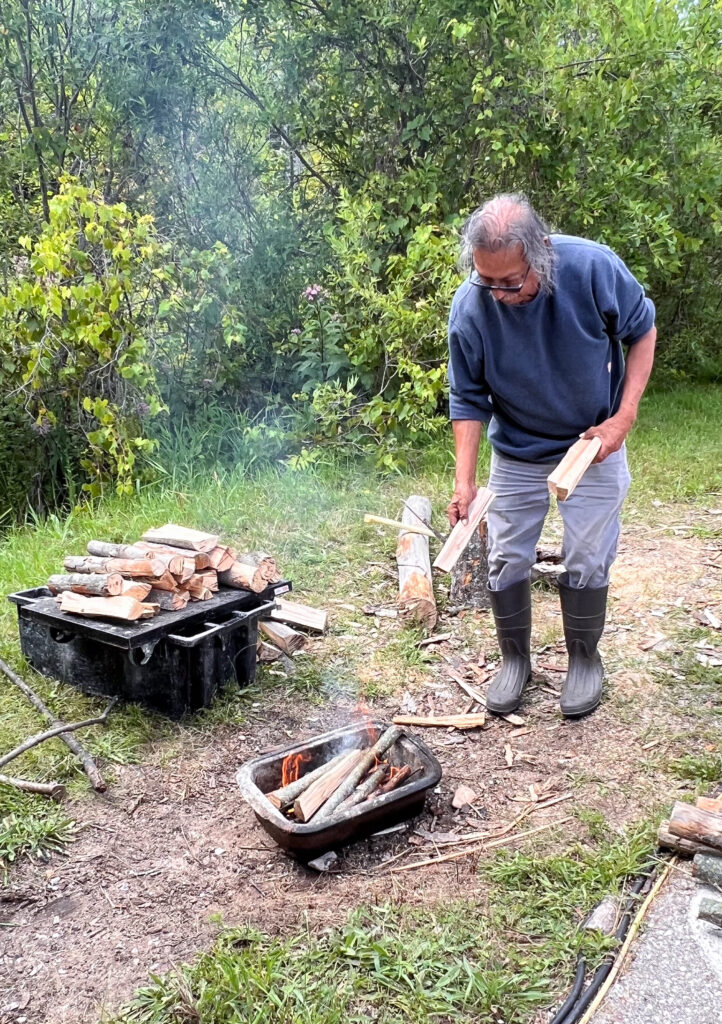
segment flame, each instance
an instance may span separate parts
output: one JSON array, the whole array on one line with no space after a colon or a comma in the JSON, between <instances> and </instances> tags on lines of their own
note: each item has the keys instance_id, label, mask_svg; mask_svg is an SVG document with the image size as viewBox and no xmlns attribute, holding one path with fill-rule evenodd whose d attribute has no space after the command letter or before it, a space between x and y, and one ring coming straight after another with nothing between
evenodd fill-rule
<instances>
[{"instance_id":1,"label":"flame","mask_svg":"<svg viewBox=\"0 0 722 1024\"><path fill-rule=\"evenodd\" d=\"M311 760L311 755L304 752L296 754L292 754L285 757L282 763L282 786L286 786L290 783L296 781L300 776L302 767Z\"/></svg>"},{"instance_id":2,"label":"flame","mask_svg":"<svg viewBox=\"0 0 722 1024\"><path fill-rule=\"evenodd\" d=\"M369 745L373 745L379 737L376 729L372 723L372 711L361 697L354 710L356 715L364 720L367 741Z\"/></svg>"}]
</instances>

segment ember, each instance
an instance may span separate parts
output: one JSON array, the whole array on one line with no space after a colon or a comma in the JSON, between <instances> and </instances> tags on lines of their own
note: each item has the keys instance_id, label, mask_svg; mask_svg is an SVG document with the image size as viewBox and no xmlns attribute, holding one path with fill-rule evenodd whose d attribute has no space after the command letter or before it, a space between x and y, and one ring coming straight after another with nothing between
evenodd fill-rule
<instances>
[{"instance_id":1,"label":"ember","mask_svg":"<svg viewBox=\"0 0 722 1024\"><path fill-rule=\"evenodd\" d=\"M311 755L305 752L301 752L296 754L289 755L282 761L282 786L286 786L299 779L303 765L307 764L311 759Z\"/></svg>"}]
</instances>

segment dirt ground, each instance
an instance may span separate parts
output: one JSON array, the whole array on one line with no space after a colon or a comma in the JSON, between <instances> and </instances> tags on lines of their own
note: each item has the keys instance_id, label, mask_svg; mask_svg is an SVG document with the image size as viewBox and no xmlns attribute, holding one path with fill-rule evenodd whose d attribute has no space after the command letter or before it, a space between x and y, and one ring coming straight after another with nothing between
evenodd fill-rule
<instances>
[{"instance_id":1,"label":"dirt ground","mask_svg":"<svg viewBox=\"0 0 722 1024\"><path fill-rule=\"evenodd\" d=\"M551 644L538 655L534 679L520 711L526 721L521 729L496 718L474 733L427 729L422 736L444 768L441 784L428 798L424 812L400 831L358 842L341 851L332 874L318 874L284 855L260 827L239 793L234 774L240 764L260 752L346 723L355 714L353 698L319 706L280 695L251 709L252 718L242 727L221 726L210 735L185 730L180 744L151 746L142 765L121 767L109 794L78 800L69 810L78 822L78 840L47 862L25 860L12 870L0 901L0 1021L15 1024L84 1024L118 1008L152 972L162 972L210 946L221 925L254 925L271 935L294 932L305 915L316 930L341 922L350 908L371 901L395 900L414 905L484 895L476 874L480 848L459 859L400 872L408 863L458 849L443 843L468 831L501 829L528 807L529 813L517 832L560 821L564 840L587 837L586 825L576 816L581 807L601 811L612 829L634 820L677 795L664 767L672 756L702 752L718 717L701 718L694 700L678 699L664 654L679 654L677 632L698 623L706 608L719 618L719 549L710 541L690 537L682 524L677 535L637 524L628 529L614 570L613 593L604 648L609 683L605 702L591 718L574 724L561 719L557 697L564 648ZM454 638L437 648L433 676L390 699L370 702L374 717L392 716L404 705L422 713L463 711L468 701L448 673L449 668L479 687L479 672L470 668L468 647ZM552 635L550 625L559 623L556 594L544 590L534 596L536 641ZM479 794L475 806L454 812L450 799L462 782ZM490 661L494 652L489 616L477 613L482 648ZM566 798L544 809L532 810L529 787L536 785L545 796ZM705 665L718 661L722 639L698 650ZM436 632L461 632L457 618L442 621ZM720 712L702 686L701 699L711 711ZM383 630L397 629L393 621L383 620Z\"/></svg>"}]
</instances>

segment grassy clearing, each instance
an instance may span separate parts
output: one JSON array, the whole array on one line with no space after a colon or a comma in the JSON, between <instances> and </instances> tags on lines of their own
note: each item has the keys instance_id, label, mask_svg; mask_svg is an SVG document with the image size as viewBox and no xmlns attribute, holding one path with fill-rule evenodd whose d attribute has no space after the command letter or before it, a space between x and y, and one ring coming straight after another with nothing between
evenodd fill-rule
<instances>
[{"instance_id":1,"label":"grassy clearing","mask_svg":"<svg viewBox=\"0 0 722 1024\"><path fill-rule=\"evenodd\" d=\"M389 904L352 911L345 926L318 937L307 931L287 941L272 940L255 932L232 930L194 963L151 982L113 1024L179 1024L183 1021L202 1021L206 1024L249 1024L266 1020L316 1024L372 1021L388 1024L412 1020L421 1024L442 1021L472 1022L502 1020L509 1024L529 1020L534 1011L551 1003L567 985L570 966L581 952L591 969L612 944L608 939L578 929L586 914L608 894L619 894L625 879L641 869L652 847L650 829L640 829L590 847L575 846L562 855L545 857L529 852L497 857L480 868L487 886L484 902L471 901L419 911Z\"/></svg>"}]
</instances>

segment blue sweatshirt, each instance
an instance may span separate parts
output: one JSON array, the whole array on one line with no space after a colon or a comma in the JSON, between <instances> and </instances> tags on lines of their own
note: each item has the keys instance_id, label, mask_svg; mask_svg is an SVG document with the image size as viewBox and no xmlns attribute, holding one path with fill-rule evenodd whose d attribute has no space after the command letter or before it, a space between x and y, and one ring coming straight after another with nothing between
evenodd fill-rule
<instances>
[{"instance_id":1,"label":"blue sweatshirt","mask_svg":"<svg viewBox=\"0 0 722 1024\"><path fill-rule=\"evenodd\" d=\"M584 430L607 419L619 409L624 377L623 345L632 345L654 325L654 305L620 258L606 246L575 237L556 235L549 236L557 257L552 293L539 292L528 304L508 305L495 301L491 294L465 281L454 295L449 324L450 419L487 422L489 441L497 451L518 459L534 462L557 461Z\"/></svg>"}]
</instances>

